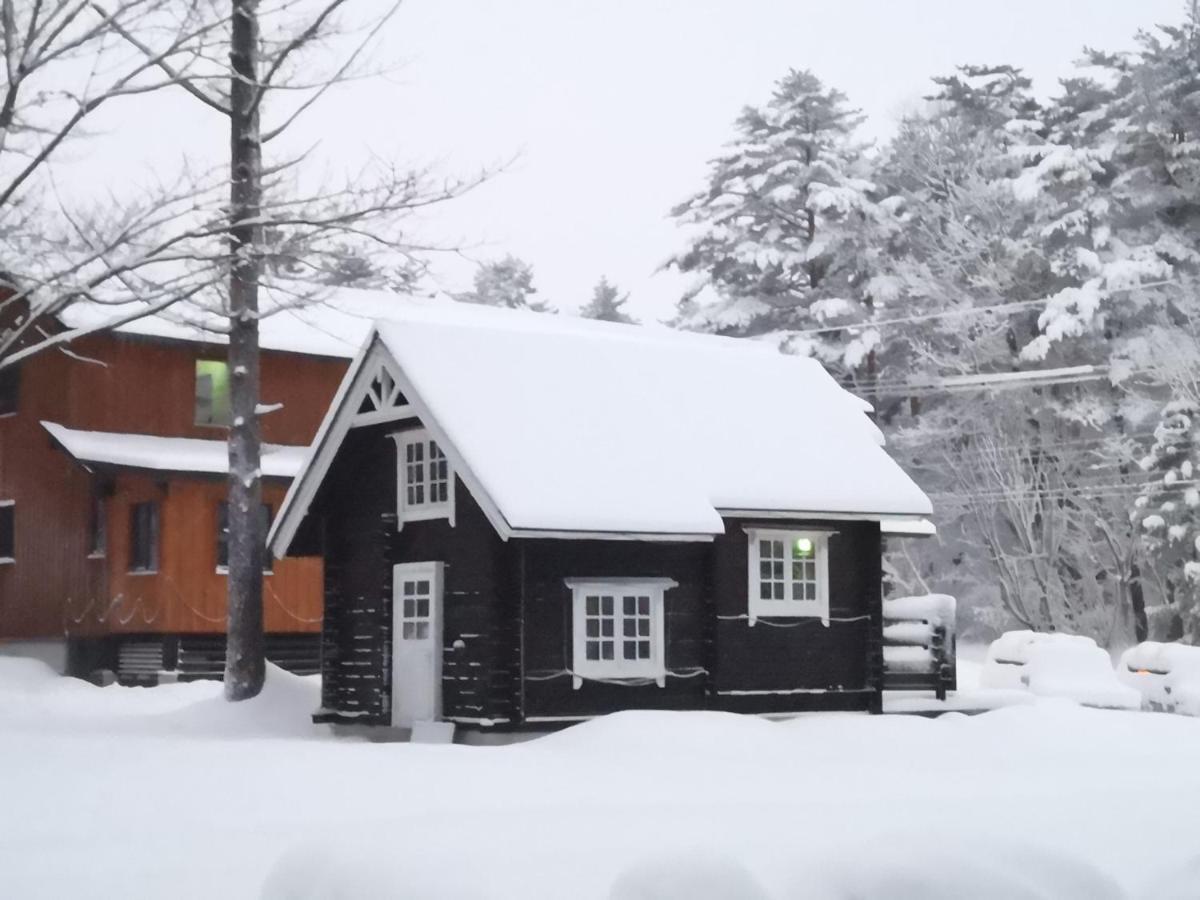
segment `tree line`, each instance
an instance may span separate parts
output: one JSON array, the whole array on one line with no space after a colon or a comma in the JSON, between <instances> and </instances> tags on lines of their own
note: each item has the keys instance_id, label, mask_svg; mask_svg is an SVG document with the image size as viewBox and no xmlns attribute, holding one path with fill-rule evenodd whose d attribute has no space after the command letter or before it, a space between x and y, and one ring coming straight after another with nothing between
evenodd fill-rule
<instances>
[{"instance_id":1,"label":"tree line","mask_svg":"<svg viewBox=\"0 0 1200 900\"><path fill-rule=\"evenodd\" d=\"M935 501L940 537L892 549L887 572L895 590L941 590L958 594L978 630L1019 626L1089 634L1110 645L1148 638L1200 640L1200 293L1200 10L1191 2L1182 24L1139 32L1132 53L1085 50L1076 75L1061 82L1052 100L1040 100L1024 73L1010 65L965 65L933 80L926 101L879 147L860 139L863 117L842 94L805 69L785 73L764 103L746 107L734 124L734 138L711 163L706 184L672 211L693 236L667 265L694 278L674 321L681 328L759 339L819 359L850 388L871 399L893 452ZM788 398L794 415L803 415L803 397ZM1045 372L1035 381L1013 373Z\"/></svg>"}]
</instances>

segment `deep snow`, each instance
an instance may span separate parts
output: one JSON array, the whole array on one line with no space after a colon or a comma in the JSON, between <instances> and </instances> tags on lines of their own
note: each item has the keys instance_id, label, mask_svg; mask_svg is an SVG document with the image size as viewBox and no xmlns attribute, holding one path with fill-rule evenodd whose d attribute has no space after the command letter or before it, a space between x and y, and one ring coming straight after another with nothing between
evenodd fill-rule
<instances>
[{"instance_id":1,"label":"deep snow","mask_svg":"<svg viewBox=\"0 0 1200 900\"><path fill-rule=\"evenodd\" d=\"M1092 710L1051 699L973 717L951 714L938 719L825 714L778 722L713 713L625 713L512 747L412 746L339 739L306 721L316 701L316 683L272 670L264 697L232 708L222 702L218 684L171 685L153 689L98 688L53 676L41 663L0 658L0 869L5 897L38 897L503 898L891 898L1183 898L1200 894L1200 850L1192 835L1200 800L1200 721L1190 717Z\"/></svg>"}]
</instances>

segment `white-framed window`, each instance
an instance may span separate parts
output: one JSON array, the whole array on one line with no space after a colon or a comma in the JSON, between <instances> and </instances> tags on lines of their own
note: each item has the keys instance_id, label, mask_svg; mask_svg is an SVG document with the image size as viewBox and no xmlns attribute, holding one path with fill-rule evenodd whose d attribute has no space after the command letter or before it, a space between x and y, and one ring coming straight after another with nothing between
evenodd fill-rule
<instances>
[{"instance_id":1,"label":"white-framed window","mask_svg":"<svg viewBox=\"0 0 1200 900\"><path fill-rule=\"evenodd\" d=\"M748 613L751 621L759 617L816 617L829 621L828 559L829 531L747 529L749 545Z\"/></svg>"},{"instance_id":2,"label":"white-framed window","mask_svg":"<svg viewBox=\"0 0 1200 900\"><path fill-rule=\"evenodd\" d=\"M577 578L565 579L573 594L573 655L572 668L576 689L586 679L652 679L660 686L665 685L666 665L665 657L664 592L678 584L669 578L638 578L599 579Z\"/></svg>"},{"instance_id":3,"label":"white-framed window","mask_svg":"<svg viewBox=\"0 0 1200 900\"><path fill-rule=\"evenodd\" d=\"M453 472L443 451L426 430L418 429L396 433L398 471L397 476L398 491L397 506L398 525L411 521L447 518L453 523Z\"/></svg>"}]
</instances>

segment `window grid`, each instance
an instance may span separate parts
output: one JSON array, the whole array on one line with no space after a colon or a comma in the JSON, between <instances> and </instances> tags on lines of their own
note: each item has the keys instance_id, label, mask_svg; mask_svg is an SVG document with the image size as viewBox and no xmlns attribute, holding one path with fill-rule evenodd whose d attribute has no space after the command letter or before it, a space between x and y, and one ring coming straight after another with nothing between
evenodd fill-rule
<instances>
[{"instance_id":1,"label":"window grid","mask_svg":"<svg viewBox=\"0 0 1200 900\"><path fill-rule=\"evenodd\" d=\"M828 608L826 560L828 535L820 532L777 532L750 530L750 539L752 550L750 565L751 581L749 594L751 615L827 615Z\"/></svg>"},{"instance_id":2,"label":"window grid","mask_svg":"<svg viewBox=\"0 0 1200 900\"><path fill-rule=\"evenodd\" d=\"M629 679L652 680L660 686L665 685L666 667L664 592L677 584L669 578L642 578L617 578L607 581L600 579L569 578L565 580L573 595L573 659L571 667L575 687L579 688L585 679Z\"/></svg>"},{"instance_id":3,"label":"window grid","mask_svg":"<svg viewBox=\"0 0 1200 900\"><path fill-rule=\"evenodd\" d=\"M401 639L406 640L426 640L430 638L432 589L430 580L417 578L403 580L401 592Z\"/></svg>"},{"instance_id":4,"label":"window grid","mask_svg":"<svg viewBox=\"0 0 1200 900\"><path fill-rule=\"evenodd\" d=\"M453 473L447 458L438 444L422 430L397 434L400 451L399 477L401 482L399 495L401 507L399 521L452 517L452 485Z\"/></svg>"}]
</instances>

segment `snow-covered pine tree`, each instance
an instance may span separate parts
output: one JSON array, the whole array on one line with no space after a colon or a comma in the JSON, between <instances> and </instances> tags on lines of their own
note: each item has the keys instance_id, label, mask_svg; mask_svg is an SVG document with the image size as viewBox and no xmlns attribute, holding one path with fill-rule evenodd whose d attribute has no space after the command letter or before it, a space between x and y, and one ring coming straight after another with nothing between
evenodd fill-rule
<instances>
[{"instance_id":1,"label":"snow-covered pine tree","mask_svg":"<svg viewBox=\"0 0 1200 900\"><path fill-rule=\"evenodd\" d=\"M1140 468L1151 475L1146 491L1137 498L1133 519L1143 533L1143 541L1161 585L1164 603L1150 611L1154 638L1170 640L1183 637L1192 643L1200 643L1200 487L1200 406L1189 400L1173 400L1167 404L1155 432L1155 441Z\"/></svg>"},{"instance_id":2,"label":"snow-covered pine tree","mask_svg":"<svg viewBox=\"0 0 1200 900\"><path fill-rule=\"evenodd\" d=\"M868 174L862 146L854 135L863 118L840 91L828 88L810 71L792 70L776 84L772 98L762 107L747 107L736 121L737 136L726 152L711 163L708 187L674 209L673 216L693 235L686 250L672 258L667 264L697 277L695 286L681 304L677 324L682 327L741 336L776 334L788 349L815 356L843 372L860 368L876 348L877 334L868 328L837 327L867 324L873 313L872 277L875 258L885 247L877 238L876 224L888 217Z\"/></svg>"},{"instance_id":3,"label":"snow-covered pine tree","mask_svg":"<svg viewBox=\"0 0 1200 900\"><path fill-rule=\"evenodd\" d=\"M530 299L538 292L533 283L533 270L530 264L510 254L500 259L480 264L474 276L473 289L451 295L458 301L516 309L527 309L538 312L554 312L553 308L545 301Z\"/></svg>"},{"instance_id":4,"label":"snow-covered pine tree","mask_svg":"<svg viewBox=\"0 0 1200 900\"><path fill-rule=\"evenodd\" d=\"M629 293L621 294L618 288L608 281L607 277L602 277L594 288L592 297L588 304L580 309L580 316L593 319L630 324L635 322L634 318L625 313L622 308L627 302L629 298Z\"/></svg>"}]
</instances>

